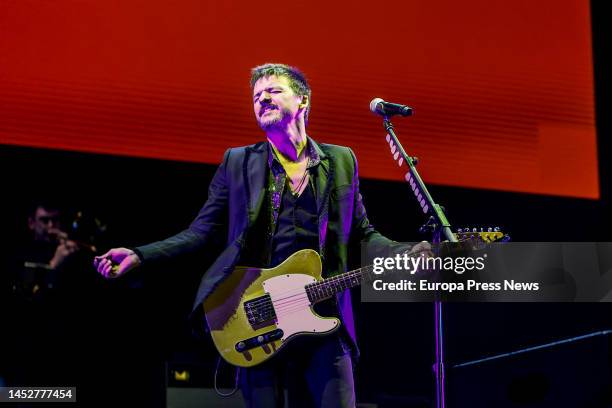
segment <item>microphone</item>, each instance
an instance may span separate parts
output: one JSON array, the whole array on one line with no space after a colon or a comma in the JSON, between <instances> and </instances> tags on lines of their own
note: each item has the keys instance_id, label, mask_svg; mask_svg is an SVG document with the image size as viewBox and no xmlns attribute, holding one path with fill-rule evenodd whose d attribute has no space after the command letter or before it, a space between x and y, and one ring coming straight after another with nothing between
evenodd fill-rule
<instances>
[{"instance_id":1,"label":"microphone","mask_svg":"<svg viewBox=\"0 0 612 408\"><path fill-rule=\"evenodd\" d=\"M370 103L370 109L373 113L384 116L392 116L396 115L407 116L411 116L413 113L413 109L405 105L387 102L380 98L374 98Z\"/></svg>"}]
</instances>

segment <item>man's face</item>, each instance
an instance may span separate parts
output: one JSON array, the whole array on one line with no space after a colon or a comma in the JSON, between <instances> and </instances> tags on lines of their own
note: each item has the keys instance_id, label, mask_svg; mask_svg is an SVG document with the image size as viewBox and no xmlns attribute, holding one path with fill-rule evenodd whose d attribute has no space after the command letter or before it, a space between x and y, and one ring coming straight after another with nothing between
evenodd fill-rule
<instances>
[{"instance_id":1,"label":"man's face","mask_svg":"<svg viewBox=\"0 0 612 408\"><path fill-rule=\"evenodd\" d=\"M284 76L270 76L261 78L254 84L253 91L253 96L254 112L259 125L265 131L274 128L285 128L295 122L298 116L305 110L307 101L301 96L295 94L291 88L289 79Z\"/></svg>"},{"instance_id":2,"label":"man's face","mask_svg":"<svg viewBox=\"0 0 612 408\"><path fill-rule=\"evenodd\" d=\"M38 207L33 217L30 217L28 221L29 227L34 233L34 239L38 241L45 241L49 242L55 239L56 237L55 231L58 230L60 225L59 220L59 212L56 210L48 210L42 207Z\"/></svg>"}]
</instances>

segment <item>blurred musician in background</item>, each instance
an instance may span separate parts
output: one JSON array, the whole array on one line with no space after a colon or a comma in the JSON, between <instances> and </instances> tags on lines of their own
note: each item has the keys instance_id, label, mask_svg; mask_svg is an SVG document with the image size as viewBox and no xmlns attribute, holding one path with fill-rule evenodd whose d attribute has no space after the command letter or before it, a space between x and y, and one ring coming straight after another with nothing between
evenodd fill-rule
<instances>
[{"instance_id":1,"label":"blurred musician in background","mask_svg":"<svg viewBox=\"0 0 612 408\"><path fill-rule=\"evenodd\" d=\"M25 241L19 244L16 252L13 256L12 275L12 288L15 294L22 297L31 299L42 296L49 291L67 289L72 286L77 285L80 280L87 279L86 272L88 261L96 250L95 246L72 239L63 224L62 214L58 205L50 201L37 201L31 208L28 215L27 224L29 235Z\"/></svg>"},{"instance_id":2,"label":"blurred musician in background","mask_svg":"<svg viewBox=\"0 0 612 408\"><path fill-rule=\"evenodd\" d=\"M59 205L51 200L37 199L30 208L24 221L25 231L20 234L11 234L15 237L10 244L11 248L3 259L3 279L2 289L6 311L4 320L7 328L2 347L4 374L7 385L37 386L57 384L64 385L77 374L75 370L75 344L78 340L81 327L75 323L79 311L88 310L83 301L90 296L90 291L98 279L91 272L91 264L96 247L91 244L73 238L76 224L66 218Z\"/></svg>"}]
</instances>

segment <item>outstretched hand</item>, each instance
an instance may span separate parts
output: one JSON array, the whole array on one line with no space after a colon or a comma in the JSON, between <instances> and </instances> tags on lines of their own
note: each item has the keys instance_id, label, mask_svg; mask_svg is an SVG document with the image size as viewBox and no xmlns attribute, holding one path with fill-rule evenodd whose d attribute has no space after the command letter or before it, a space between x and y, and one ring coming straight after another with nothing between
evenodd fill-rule
<instances>
[{"instance_id":1,"label":"outstretched hand","mask_svg":"<svg viewBox=\"0 0 612 408\"><path fill-rule=\"evenodd\" d=\"M97 271L99 273L107 279L120 277L129 271L135 268L141 264L140 258L138 256L134 251L126 248L114 248L100 256L95 256L93 264Z\"/></svg>"}]
</instances>

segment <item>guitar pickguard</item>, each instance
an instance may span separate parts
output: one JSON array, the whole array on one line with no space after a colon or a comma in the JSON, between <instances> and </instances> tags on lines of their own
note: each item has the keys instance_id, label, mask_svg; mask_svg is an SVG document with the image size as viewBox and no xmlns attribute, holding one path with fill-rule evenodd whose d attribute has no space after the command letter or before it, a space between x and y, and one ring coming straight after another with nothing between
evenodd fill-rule
<instances>
[{"instance_id":1,"label":"guitar pickguard","mask_svg":"<svg viewBox=\"0 0 612 408\"><path fill-rule=\"evenodd\" d=\"M204 312L215 345L221 356L228 362L236 366L249 367L262 363L280 351L290 338L302 334L321 334L328 333L341 325L337 318L321 318L312 311L306 292L305 285L321 280L321 261L316 251L305 249L295 253L275 268L266 269L243 267L236 267L231 275L220 284L216 289L203 303ZM269 312L257 309L270 303L271 299L274 310ZM294 297L284 299L286 291L291 291Z\"/></svg>"},{"instance_id":2,"label":"guitar pickguard","mask_svg":"<svg viewBox=\"0 0 612 408\"><path fill-rule=\"evenodd\" d=\"M339 326L339 321L334 318L323 318L315 314L312 310L305 288L306 284L316 282L316 279L311 276L302 274L287 274L270 278L263 282L263 286L266 292L270 295L276 316L276 326L284 332L282 340L285 341L294 335L302 333L312 333L317 334L330 332Z\"/></svg>"}]
</instances>

